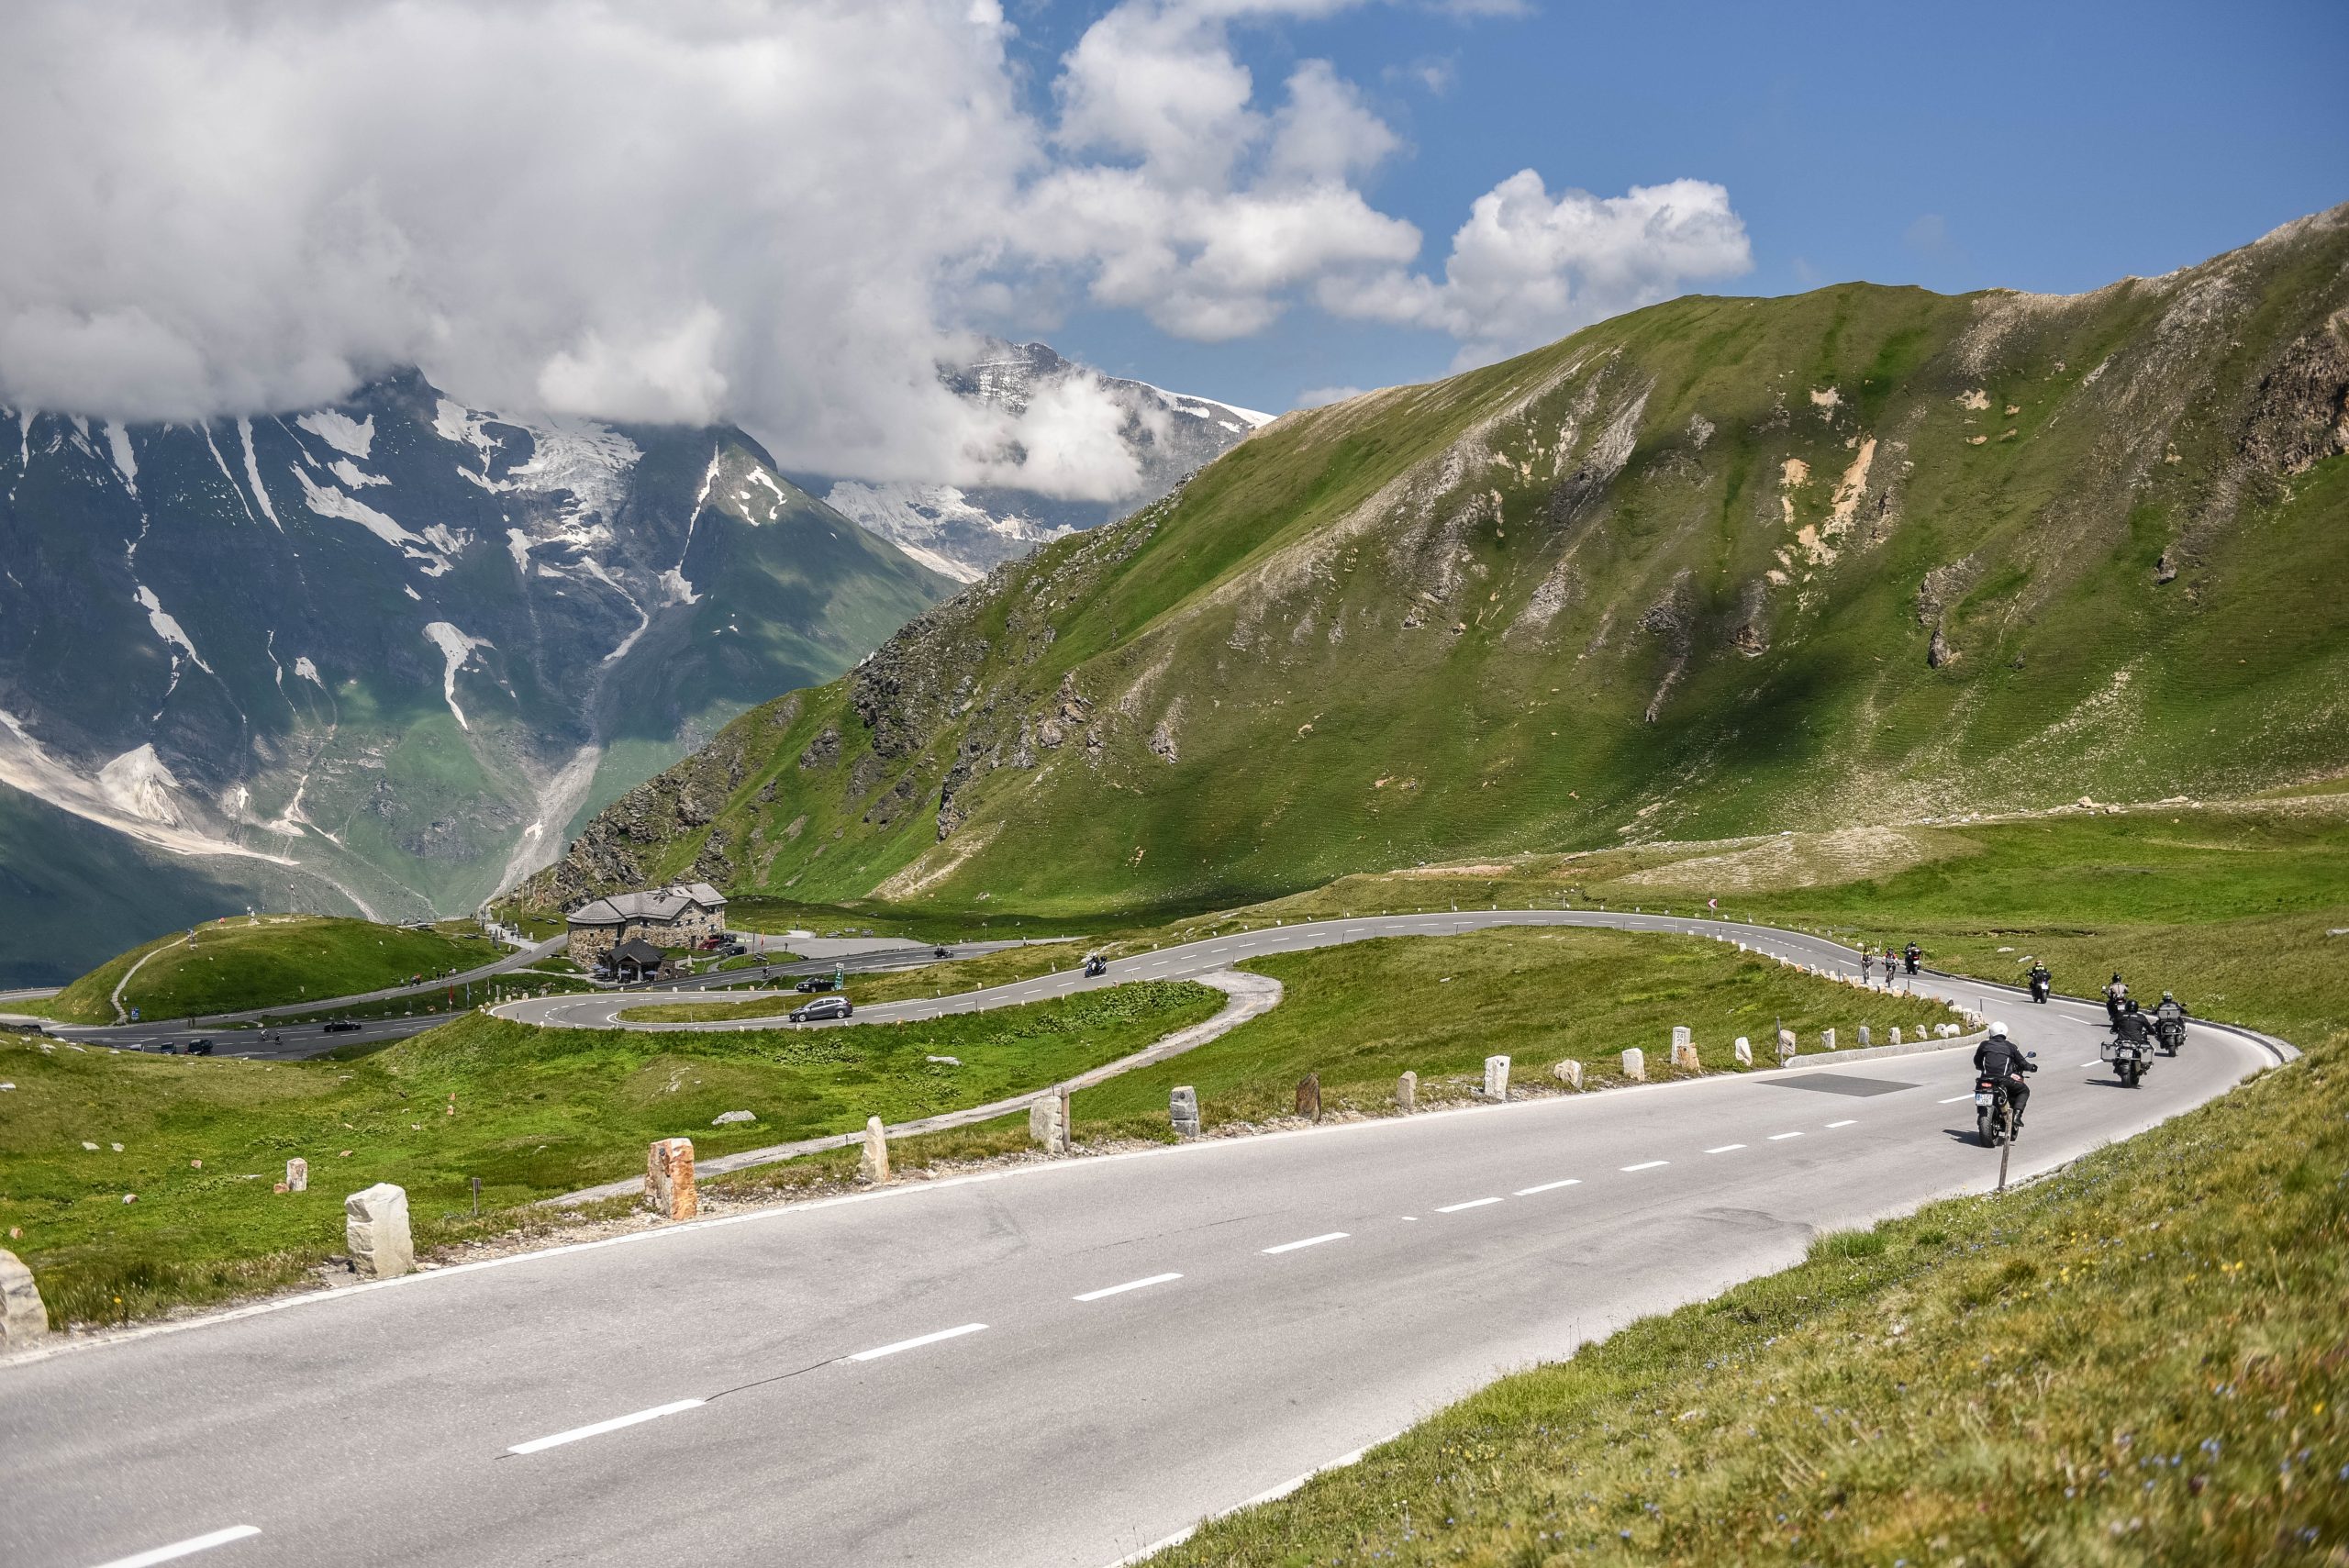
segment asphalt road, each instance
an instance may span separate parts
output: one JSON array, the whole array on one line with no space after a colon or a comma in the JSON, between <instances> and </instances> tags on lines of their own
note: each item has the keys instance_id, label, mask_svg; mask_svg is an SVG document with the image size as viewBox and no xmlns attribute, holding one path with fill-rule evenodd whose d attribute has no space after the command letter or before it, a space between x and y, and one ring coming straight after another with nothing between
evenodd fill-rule
<instances>
[{"instance_id":1,"label":"asphalt road","mask_svg":"<svg viewBox=\"0 0 2349 1568\"><path fill-rule=\"evenodd\" d=\"M1508 1369L1560 1355L1626 1321L1797 1261L1812 1237L1994 1182L1998 1155L1973 1143L1969 1046L1778 1070L1043 1164L747 1214L309 1296L239 1316L0 1365L0 1561L28 1568L83 1568L241 1529L201 1554L206 1564L609 1562L1104 1565L1376 1440ZM2134 1091L2095 1061L2100 1008L2000 1005L2043 1068L2014 1176L2040 1172L2216 1095L2277 1055L2243 1034L2201 1026Z\"/></svg>"}]
</instances>

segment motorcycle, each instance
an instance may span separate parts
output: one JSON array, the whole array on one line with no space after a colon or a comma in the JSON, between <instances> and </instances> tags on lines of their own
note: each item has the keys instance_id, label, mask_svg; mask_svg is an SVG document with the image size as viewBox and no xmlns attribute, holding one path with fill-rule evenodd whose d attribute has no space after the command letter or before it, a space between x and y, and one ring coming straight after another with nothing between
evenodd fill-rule
<instances>
[{"instance_id":1,"label":"motorcycle","mask_svg":"<svg viewBox=\"0 0 2349 1568\"><path fill-rule=\"evenodd\" d=\"M2155 1030L2162 1051L2170 1057L2177 1055L2184 1042L2186 1027L2183 1018L2172 1019L2156 1018Z\"/></svg>"},{"instance_id":2,"label":"motorcycle","mask_svg":"<svg viewBox=\"0 0 2349 1568\"><path fill-rule=\"evenodd\" d=\"M1107 961L1097 955L1090 955L1085 960L1083 972L1086 978L1098 977L1107 974Z\"/></svg>"},{"instance_id":3,"label":"motorcycle","mask_svg":"<svg viewBox=\"0 0 2349 1568\"><path fill-rule=\"evenodd\" d=\"M2153 1047L2149 1042L2130 1040L2117 1035L2099 1048L2100 1058L2112 1063L2116 1075L2124 1085L2133 1088L2141 1085L2142 1080L2152 1065Z\"/></svg>"},{"instance_id":4,"label":"motorcycle","mask_svg":"<svg viewBox=\"0 0 2349 1568\"><path fill-rule=\"evenodd\" d=\"M1906 973L1912 976L1919 974L1920 953L1920 950L1912 946L1904 952L1903 959Z\"/></svg>"},{"instance_id":5,"label":"motorcycle","mask_svg":"<svg viewBox=\"0 0 2349 1568\"><path fill-rule=\"evenodd\" d=\"M2005 1078L1978 1074L1974 1097L1977 1114L1977 1137L1984 1147L1998 1147L2011 1141L2014 1136L2014 1115ZM2037 1052L2026 1052L2027 1059L2035 1059Z\"/></svg>"},{"instance_id":6,"label":"motorcycle","mask_svg":"<svg viewBox=\"0 0 2349 1568\"><path fill-rule=\"evenodd\" d=\"M2034 974L2030 980L2029 989L2032 1001L2036 1004L2044 1004L2048 1002L2052 988L2051 979Z\"/></svg>"}]
</instances>

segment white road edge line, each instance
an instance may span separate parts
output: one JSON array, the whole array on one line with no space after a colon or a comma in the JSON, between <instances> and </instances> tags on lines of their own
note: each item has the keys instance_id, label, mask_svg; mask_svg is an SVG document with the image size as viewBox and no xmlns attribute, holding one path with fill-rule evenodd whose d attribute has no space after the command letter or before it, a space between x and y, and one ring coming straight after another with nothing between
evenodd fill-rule
<instances>
[{"instance_id":1,"label":"white road edge line","mask_svg":"<svg viewBox=\"0 0 2349 1568\"><path fill-rule=\"evenodd\" d=\"M1332 1232L1263 1249L1263 1255L1274 1255L1291 1251L1348 1238L1349 1232Z\"/></svg>"},{"instance_id":2,"label":"white road edge line","mask_svg":"<svg viewBox=\"0 0 2349 1568\"><path fill-rule=\"evenodd\" d=\"M239 1524L178 1542L113 1560L98 1568L148 1568L151 1565L172 1561L262 1533L258 1527Z\"/></svg>"},{"instance_id":3,"label":"white road edge line","mask_svg":"<svg viewBox=\"0 0 2349 1568\"><path fill-rule=\"evenodd\" d=\"M1448 1206L1441 1207L1434 1211L1440 1214L1449 1214L1496 1204L1504 1201L1500 1196L1489 1196Z\"/></svg>"},{"instance_id":4,"label":"white road edge line","mask_svg":"<svg viewBox=\"0 0 2349 1568\"><path fill-rule=\"evenodd\" d=\"M963 1325L874 1348L841 1358L844 1362L865 1362L904 1351L984 1330L989 1326L983 1323L969 1323Z\"/></svg>"},{"instance_id":5,"label":"white road edge line","mask_svg":"<svg viewBox=\"0 0 2349 1568\"><path fill-rule=\"evenodd\" d=\"M1777 1134L1770 1135L1768 1140L1782 1140L1798 1138L1803 1135L1800 1131L1787 1131Z\"/></svg>"},{"instance_id":6,"label":"white road edge line","mask_svg":"<svg viewBox=\"0 0 2349 1568\"><path fill-rule=\"evenodd\" d=\"M1581 1184L1579 1178L1567 1178L1517 1190L1512 1195L1522 1196L1532 1195Z\"/></svg>"},{"instance_id":7,"label":"white road edge line","mask_svg":"<svg viewBox=\"0 0 2349 1568\"><path fill-rule=\"evenodd\" d=\"M679 1401L567 1430L508 1447L508 1453L527 1455L662 1418L702 1406L705 1401L696 1398Z\"/></svg>"},{"instance_id":8,"label":"white road edge line","mask_svg":"<svg viewBox=\"0 0 2349 1568\"><path fill-rule=\"evenodd\" d=\"M1124 1293L1178 1280L1184 1276L1177 1273L1163 1273L1158 1274L1075 1296L1071 1299L1080 1303L1088 1303Z\"/></svg>"},{"instance_id":9,"label":"white road edge line","mask_svg":"<svg viewBox=\"0 0 2349 1568\"><path fill-rule=\"evenodd\" d=\"M1657 1160L1620 1167L1620 1170L1625 1173L1634 1173L1666 1165L1669 1162Z\"/></svg>"},{"instance_id":10,"label":"white road edge line","mask_svg":"<svg viewBox=\"0 0 2349 1568\"><path fill-rule=\"evenodd\" d=\"M1828 1129L1837 1129L1855 1124L1857 1118L1847 1118L1826 1124Z\"/></svg>"},{"instance_id":11,"label":"white road edge line","mask_svg":"<svg viewBox=\"0 0 2349 1568\"><path fill-rule=\"evenodd\" d=\"M1748 1146L1742 1143L1732 1143L1705 1150L1704 1152L1709 1155L1715 1155L1742 1150Z\"/></svg>"}]
</instances>

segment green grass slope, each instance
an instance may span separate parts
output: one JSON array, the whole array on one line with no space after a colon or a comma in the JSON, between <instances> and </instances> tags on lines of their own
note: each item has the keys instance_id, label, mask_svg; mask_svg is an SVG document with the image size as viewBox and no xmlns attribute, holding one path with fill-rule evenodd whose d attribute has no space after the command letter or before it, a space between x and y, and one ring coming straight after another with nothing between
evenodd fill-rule
<instances>
[{"instance_id":1,"label":"green grass slope","mask_svg":"<svg viewBox=\"0 0 2349 1568\"><path fill-rule=\"evenodd\" d=\"M624 837L646 875L696 871L742 893L881 906L1071 912L1242 900L1423 858L1873 821L2070 799L2231 793L2330 773L2349 763L2349 209L2336 209L2197 268L2066 298L1845 285L1785 300L1687 298L1610 321L1508 363L1281 419L1134 517L1050 546L918 620L846 678L740 721L732 762L669 822L598 820L587 839ZM524 894L549 906L609 884L595 854L576 852Z\"/></svg>"},{"instance_id":2,"label":"green grass slope","mask_svg":"<svg viewBox=\"0 0 2349 1568\"><path fill-rule=\"evenodd\" d=\"M45 1006L49 1015L67 1022L103 1024L117 1021L112 995L122 984L124 1008L137 1007L147 1021L189 1018L360 994L489 963L509 951L487 938L462 929L412 930L351 918L301 916L237 917L175 933L127 951L71 983Z\"/></svg>"}]
</instances>

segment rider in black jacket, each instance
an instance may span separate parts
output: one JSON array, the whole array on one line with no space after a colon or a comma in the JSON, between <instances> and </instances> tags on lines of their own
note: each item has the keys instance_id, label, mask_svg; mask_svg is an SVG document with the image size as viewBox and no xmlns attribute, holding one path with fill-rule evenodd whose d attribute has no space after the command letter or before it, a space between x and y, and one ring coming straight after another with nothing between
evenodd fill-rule
<instances>
[{"instance_id":1,"label":"rider in black jacket","mask_svg":"<svg viewBox=\"0 0 2349 1568\"><path fill-rule=\"evenodd\" d=\"M2122 1002L2121 1013L2115 1024L2117 1035L2121 1040L2133 1044L2142 1045L2146 1043L2151 1034L2148 1016L2143 1012L2134 998Z\"/></svg>"},{"instance_id":2,"label":"rider in black jacket","mask_svg":"<svg viewBox=\"0 0 2349 1568\"><path fill-rule=\"evenodd\" d=\"M2038 1070L2021 1050L2009 1040L2004 1022L1992 1022L1987 1036L1975 1053L1974 1064L1978 1075L2003 1080L2013 1112L2013 1132L2020 1133L2031 1092L2022 1075Z\"/></svg>"}]
</instances>

